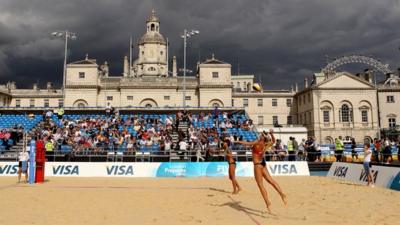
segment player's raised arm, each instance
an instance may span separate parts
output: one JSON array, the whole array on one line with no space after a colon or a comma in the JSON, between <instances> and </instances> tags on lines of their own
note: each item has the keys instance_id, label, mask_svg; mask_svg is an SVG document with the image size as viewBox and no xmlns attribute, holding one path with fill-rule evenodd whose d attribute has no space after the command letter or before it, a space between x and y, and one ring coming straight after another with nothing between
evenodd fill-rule
<instances>
[{"instance_id":1,"label":"player's raised arm","mask_svg":"<svg viewBox=\"0 0 400 225\"><path fill-rule=\"evenodd\" d=\"M269 133L271 137L271 142L274 143L275 143L276 140L273 133L273 129L271 129L270 128Z\"/></svg>"}]
</instances>

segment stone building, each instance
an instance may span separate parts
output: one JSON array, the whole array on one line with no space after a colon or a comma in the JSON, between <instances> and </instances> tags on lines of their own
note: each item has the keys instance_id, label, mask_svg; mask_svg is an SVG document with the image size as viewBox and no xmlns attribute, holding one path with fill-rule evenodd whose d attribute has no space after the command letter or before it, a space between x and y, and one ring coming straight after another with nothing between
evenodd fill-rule
<instances>
[{"instance_id":1,"label":"stone building","mask_svg":"<svg viewBox=\"0 0 400 225\"><path fill-rule=\"evenodd\" d=\"M274 127L284 141L290 136L303 137L307 135L314 136L322 143L331 143L336 136L355 137L359 143L364 139L370 140L380 135L382 129L398 129L397 122L399 113L400 88L397 75L390 75L383 84L373 84L370 77L362 77L345 72L340 72L328 77L323 73L315 73L312 86L306 81L303 90L298 90L297 84L289 90L264 90L256 93L252 88L254 81L254 75L232 75L231 65L212 55L207 60L198 63L194 76L186 76L185 107L210 109L216 107L245 110L260 130ZM104 108L107 104L127 110L141 108L182 109L184 100L183 77L178 73L176 57L172 57L172 68L168 68L168 61L166 40L161 33L160 20L153 11L146 22L145 33L139 41L137 59L130 65L127 56L123 60L123 74L117 76L109 74L109 67L107 61L101 64L87 56L82 60L69 63L66 69L66 81L64 89L55 89L49 81L44 89L35 84L30 89L20 89L15 82L9 82L5 85L0 85L0 106L4 109L34 109L53 108L62 106L66 108Z\"/></svg>"}]
</instances>

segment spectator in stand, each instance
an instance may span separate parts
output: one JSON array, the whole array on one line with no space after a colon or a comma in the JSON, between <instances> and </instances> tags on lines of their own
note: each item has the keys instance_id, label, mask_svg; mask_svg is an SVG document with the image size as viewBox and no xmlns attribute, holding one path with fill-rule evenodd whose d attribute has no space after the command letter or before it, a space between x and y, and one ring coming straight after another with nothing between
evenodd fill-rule
<instances>
[{"instance_id":1,"label":"spectator in stand","mask_svg":"<svg viewBox=\"0 0 400 225\"><path fill-rule=\"evenodd\" d=\"M338 162L342 162L342 158L344 149L344 144L342 138L342 136L339 136L339 137L335 139L335 151L336 161Z\"/></svg>"},{"instance_id":2,"label":"spectator in stand","mask_svg":"<svg viewBox=\"0 0 400 225\"><path fill-rule=\"evenodd\" d=\"M398 136L397 139L397 154L398 162L400 162L400 136Z\"/></svg>"},{"instance_id":3,"label":"spectator in stand","mask_svg":"<svg viewBox=\"0 0 400 225\"><path fill-rule=\"evenodd\" d=\"M358 154L356 150L357 145L356 144L355 138L351 138L351 142L352 154L352 159L353 163L355 161L354 159L355 157L357 161L358 159Z\"/></svg>"},{"instance_id":4,"label":"spectator in stand","mask_svg":"<svg viewBox=\"0 0 400 225\"><path fill-rule=\"evenodd\" d=\"M314 142L312 138L312 137L309 136L305 144L306 144L306 151L307 161L314 161L315 159L315 153Z\"/></svg>"},{"instance_id":5,"label":"spectator in stand","mask_svg":"<svg viewBox=\"0 0 400 225\"><path fill-rule=\"evenodd\" d=\"M390 164L391 161L393 161L392 155L390 142L388 138L386 137L384 140L384 145L383 158L383 162L385 162L385 164Z\"/></svg>"},{"instance_id":6,"label":"spectator in stand","mask_svg":"<svg viewBox=\"0 0 400 225\"><path fill-rule=\"evenodd\" d=\"M50 109L48 110L47 111L45 115L46 117L46 121L47 121L52 117L53 113Z\"/></svg>"},{"instance_id":7,"label":"spectator in stand","mask_svg":"<svg viewBox=\"0 0 400 225\"><path fill-rule=\"evenodd\" d=\"M215 106L215 107L212 113L214 119L217 120L219 116L221 113L221 112L218 107L219 106Z\"/></svg>"},{"instance_id":8,"label":"spectator in stand","mask_svg":"<svg viewBox=\"0 0 400 225\"><path fill-rule=\"evenodd\" d=\"M109 102L108 102L106 107L105 110L106 115L108 118L111 114L111 110L112 108Z\"/></svg>"},{"instance_id":9,"label":"spectator in stand","mask_svg":"<svg viewBox=\"0 0 400 225\"><path fill-rule=\"evenodd\" d=\"M295 161L296 154L295 153L294 139L293 137L289 137L289 139L287 143L288 159L290 161Z\"/></svg>"},{"instance_id":10,"label":"spectator in stand","mask_svg":"<svg viewBox=\"0 0 400 225\"><path fill-rule=\"evenodd\" d=\"M313 141L313 145L315 156L315 162L322 162L321 157L321 151L320 144L316 141L315 137L311 137Z\"/></svg>"},{"instance_id":11,"label":"spectator in stand","mask_svg":"<svg viewBox=\"0 0 400 225\"><path fill-rule=\"evenodd\" d=\"M374 141L374 157L376 162L379 163L381 162L380 158L381 152L381 141L377 138L375 138Z\"/></svg>"},{"instance_id":12,"label":"spectator in stand","mask_svg":"<svg viewBox=\"0 0 400 225\"><path fill-rule=\"evenodd\" d=\"M275 144L274 146L274 150L277 156L279 161L284 161L287 154L286 151L283 146L280 139L277 139Z\"/></svg>"},{"instance_id":13,"label":"spectator in stand","mask_svg":"<svg viewBox=\"0 0 400 225\"><path fill-rule=\"evenodd\" d=\"M304 137L298 146L298 154L297 154L300 161L304 161L306 156L305 157L305 153L306 145Z\"/></svg>"}]
</instances>

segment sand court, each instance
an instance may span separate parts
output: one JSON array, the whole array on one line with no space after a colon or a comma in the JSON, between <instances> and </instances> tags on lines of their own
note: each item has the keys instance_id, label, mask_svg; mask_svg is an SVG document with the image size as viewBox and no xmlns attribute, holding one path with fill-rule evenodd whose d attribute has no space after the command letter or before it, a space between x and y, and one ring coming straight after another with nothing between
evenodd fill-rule
<instances>
[{"instance_id":1,"label":"sand court","mask_svg":"<svg viewBox=\"0 0 400 225\"><path fill-rule=\"evenodd\" d=\"M0 224L113 224L234 224L364 224L398 224L400 201L400 192L379 188L371 188L322 177L280 177L276 178L288 196L289 206L285 207L282 203L277 193L268 185L268 192L272 202L273 215L265 213L265 205L253 178L239 178L239 182L244 190L238 195L231 195L231 184L227 178L68 178L48 178L47 182L35 185L21 184L16 184L16 177L1 177L0 182L0 201L2 206L0 212Z\"/></svg>"}]
</instances>

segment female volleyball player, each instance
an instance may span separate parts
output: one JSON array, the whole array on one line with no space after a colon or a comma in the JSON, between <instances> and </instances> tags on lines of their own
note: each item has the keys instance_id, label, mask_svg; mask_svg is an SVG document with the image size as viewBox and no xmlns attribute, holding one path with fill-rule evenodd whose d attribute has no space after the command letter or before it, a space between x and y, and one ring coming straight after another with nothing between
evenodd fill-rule
<instances>
[{"instance_id":1,"label":"female volleyball player","mask_svg":"<svg viewBox=\"0 0 400 225\"><path fill-rule=\"evenodd\" d=\"M271 176L266 167L266 163L264 157L264 152L270 148L275 142L275 138L273 134L273 130L270 128L269 133L271 137L270 139L265 131L260 135L258 140L252 142L248 142L240 141L236 143L246 145L252 145L252 152L254 167L254 176L260 191L266 204L268 212L271 212L271 203L269 200L267 192L263 184L263 178L270 184L272 185L275 190L279 193L281 198L285 205L287 205L287 201L286 196L278 184Z\"/></svg>"},{"instance_id":2,"label":"female volleyball player","mask_svg":"<svg viewBox=\"0 0 400 225\"><path fill-rule=\"evenodd\" d=\"M235 173L236 167L236 162L232 155L232 151L229 149L230 143L230 141L228 140L224 140L223 144L223 148L226 158L227 161L229 165L229 178L231 181L233 186L233 190L232 194L238 194L241 189L236 179Z\"/></svg>"}]
</instances>

